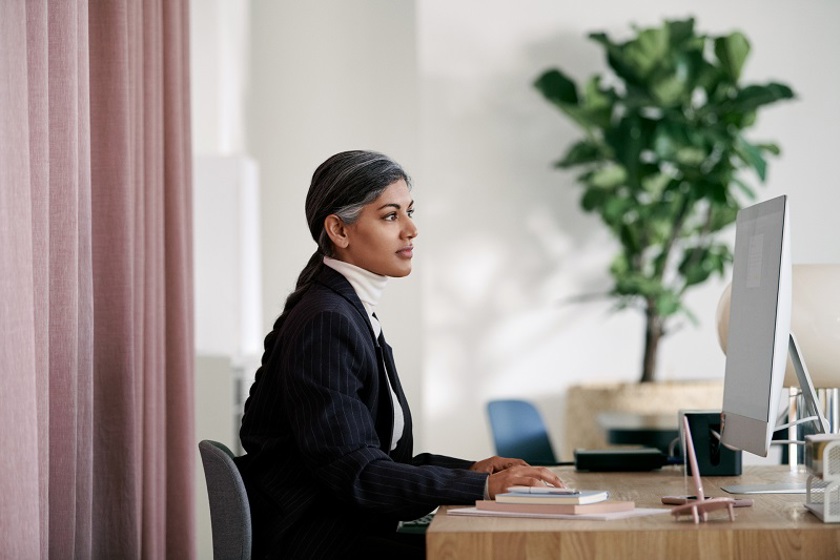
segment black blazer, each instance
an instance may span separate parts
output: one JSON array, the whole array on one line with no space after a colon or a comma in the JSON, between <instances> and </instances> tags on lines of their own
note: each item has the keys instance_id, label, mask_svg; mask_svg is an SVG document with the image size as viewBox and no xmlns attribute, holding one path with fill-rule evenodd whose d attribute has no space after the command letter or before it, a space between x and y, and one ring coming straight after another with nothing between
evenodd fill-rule
<instances>
[{"instance_id":1,"label":"black blazer","mask_svg":"<svg viewBox=\"0 0 840 560\"><path fill-rule=\"evenodd\" d=\"M303 557L331 557L343 551L360 534L393 533L399 520L415 519L442 504L470 504L483 497L487 475L467 470L472 461L428 454L413 456L411 413L396 371L391 350L381 337L377 342L363 305L345 277L325 266L301 300L268 336L262 363L247 400L239 437L247 454L238 461L251 502L256 554L268 552ZM389 451L394 419L387 375L398 398L405 416L405 428L396 448Z\"/></svg>"}]
</instances>

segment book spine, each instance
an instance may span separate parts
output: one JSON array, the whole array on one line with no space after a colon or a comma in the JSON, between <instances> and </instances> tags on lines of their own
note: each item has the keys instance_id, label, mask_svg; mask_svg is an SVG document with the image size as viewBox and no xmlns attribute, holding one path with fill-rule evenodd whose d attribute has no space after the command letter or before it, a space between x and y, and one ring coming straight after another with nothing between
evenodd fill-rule
<instances>
[{"instance_id":1,"label":"book spine","mask_svg":"<svg viewBox=\"0 0 840 560\"><path fill-rule=\"evenodd\" d=\"M580 505L600 502L608 499L608 493L596 494L584 494L573 496L564 496L540 494L531 494L505 493L496 496L496 501L500 502L509 503L546 504Z\"/></svg>"},{"instance_id":2,"label":"book spine","mask_svg":"<svg viewBox=\"0 0 840 560\"><path fill-rule=\"evenodd\" d=\"M487 511L544 514L587 514L621 512L633 510L636 504L632 501L608 501L592 504L575 505L553 504L530 504L500 503L490 500L477 500L476 509Z\"/></svg>"}]
</instances>

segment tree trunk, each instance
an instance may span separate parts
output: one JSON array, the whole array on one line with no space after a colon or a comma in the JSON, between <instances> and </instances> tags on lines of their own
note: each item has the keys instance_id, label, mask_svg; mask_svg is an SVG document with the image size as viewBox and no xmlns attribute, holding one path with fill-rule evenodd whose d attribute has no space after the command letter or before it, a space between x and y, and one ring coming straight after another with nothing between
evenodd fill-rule
<instances>
[{"instance_id":1,"label":"tree trunk","mask_svg":"<svg viewBox=\"0 0 840 560\"><path fill-rule=\"evenodd\" d=\"M659 342L663 335L662 319L656 310L656 306L654 300L648 300L645 311L646 325L644 354L643 358L641 382L651 382L655 380Z\"/></svg>"}]
</instances>

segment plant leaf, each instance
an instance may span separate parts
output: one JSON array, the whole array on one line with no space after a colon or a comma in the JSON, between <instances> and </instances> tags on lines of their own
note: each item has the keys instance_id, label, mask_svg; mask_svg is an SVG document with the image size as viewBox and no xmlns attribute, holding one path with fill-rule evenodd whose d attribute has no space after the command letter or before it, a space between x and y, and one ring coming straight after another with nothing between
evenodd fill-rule
<instances>
[{"instance_id":1,"label":"plant leaf","mask_svg":"<svg viewBox=\"0 0 840 560\"><path fill-rule=\"evenodd\" d=\"M684 257L678 268L685 281L685 288L705 282L713 274L723 275L726 266L732 259L731 253L726 246L719 244L708 246L699 246L686 250Z\"/></svg>"},{"instance_id":2,"label":"plant leaf","mask_svg":"<svg viewBox=\"0 0 840 560\"><path fill-rule=\"evenodd\" d=\"M656 308L660 315L667 317L675 314L681 310L682 306L680 302L680 296L672 291L666 289L656 296Z\"/></svg>"},{"instance_id":3,"label":"plant leaf","mask_svg":"<svg viewBox=\"0 0 840 560\"><path fill-rule=\"evenodd\" d=\"M764 152L766 152L776 156L780 155L781 151L780 147L774 143L762 143L756 145Z\"/></svg>"},{"instance_id":4,"label":"plant leaf","mask_svg":"<svg viewBox=\"0 0 840 560\"><path fill-rule=\"evenodd\" d=\"M641 183L644 190L654 199L659 199L670 182L671 178L663 173L655 172L645 177Z\"/></svg>"},{"instance_id":5,"label":"plant leaf","mask_svg":"<svg viewBox=\"0 0 840 560\"><path fill-rule=\"evenodd\" d=\"M750 44L746 37L740 32L734 32L727 36L717 38L714 43L714 51L723 69L733 82L737 82L740 78L743 67L750 51Z\"/></svg>"},{"instance_id":6,"label":"plant leaf","mask_svg":"<svg viewBox=\"0 0 840 560\"><path fill-rule=\"evenodd\" d=\"M763 183L766 179L766 169L767 165L760 149L747 141L743 137L739 137L735 146L737 155L749 166L755 170L759 178Z\"/></svg>"},{"instance_id":7,"label":"plant leaf","mask_svg":"<svg viewBox=\"0 0 840 560\"><path fill-rule=\"evenodd\" d=\"M722 104L722 107L725 112L736 113L749 113L754 111L760 106L776 102L781 100L792 99L794 95L790 87L782 84L774 83L770 83L766 85L754 85L748 86L739 91L734 99L727 103Z\"/></svg>"},{"instance_id":8,"label":"plant leaf","mask_svg":"<svg viewBox=\"0 0 840 560\"><path fill-rule=\"evenodd\" d=\"M581 140L570 147L563 159L556 163L556 166L560 168L568 168L579 165L594 163L602 161L604 157L597 144L588 140Z\"/></svg>"},{"instance_id":9,"label":"plant leaf","mask_svg":"<svg viewBox=\"0 0 840 560\"><path fill-rule=\"evenodd\" d=\"M665 22L665 27L668 28L670 48L683 48L685 44L699 39L699 45L702 50L703 41L701 37L695 37L694 26L695 21L692 17L685 20L674 20Z\"/></svg>"},{"instance_id":10,"label":"plant leaf","mask_svg":"<svg viewBox=\"0 0 840 560\"><path fill-rule=\"evenodd\" d=\"M690 90L687 86L685 79L675 74L669 74L664 76L658 77L650 80L650 89L653 96L657 103L661 106L672 106L680 103Z\"/></svg>"},{"instance_id":11,"label":"plant leaf","mask_svg":"<svg viewBox=\"0 0 840 560\"><path fill-rule=\"evenodd\" d=\"M746 196L748 200L752 201L756 200L756 194L753 188L738 177L732 177L732 183L739 187L742 193Z\"/></svg>"},{"instance_id":12,"label":"plant leaf","mask_svg":"<svg viewBox=\"0 0 840 560\"><path fill-rule=\"evenodd\" d=\"M606 52L608 64L615 74L629 84L635 84L640 82L640 79L633 67L626 62L625 57L622 51L622 47L613 43L605 33L601 32L597 32L588 34L590 39L602 45Z\"/></svg>"},{"instance_id":13,"label":"plant leaf","mask_svg":"<svg viewBox=\"0 0 840 560\"><path fill-rule=\"evenodd\" d=\"M587 120L597 127L602 129L609 128L611 123L615 93L613 90L603 90L600 86L601 78L597 76L593 76L587 83L584 89L583 99L579 103L581 108L588 116Z\"/></svg>"},{"instance_id":14,"label":"plant leaf","mask_svg":"<svg viewBox=\"0 0 840 560\"><path fill-rule=\"evenodd\" d=\"M663 64L663 60L669 55L669 36L668 27L644 29L640 31L635 39L626 43L622 52L624 63L632 67L637 75L644 80L650 76L656 68Z\"/></svg>"},{"instance_id":15,"label":"plant leaf","mask_svg":"<svg viewBox=\"0 0 840 560\"><path fill-rule=\"evenodd\" d=\"M682 147L675 152L675 161L681 165L692 166L698 166L703 162L706 157L706 152L700 148L689 146L687 147Z\"/></svg>"},{"instance_id":16,"label":"plant leaf","mask_svg":"<svg viewBox=\"0 0 840 560\"><path fill-rule=\"evenodd\" d=\"M542 74L534 83L537 90L541 92L546 99L558 105L577 105L578 101L577 87L574 82L558 69L550 69Z\"/></svg>"},{"instance_id":17,"label":"plant leaf","mask_svg":"<svg viewBox=\"0 0 840 560\"><path fill-rule=\"evenodd\" d=\"M621 185L627 180L627 173L623 166L616 164L609 164L600 169L596 170L587 181L592 186L604 189L611 189Z\"/></svg>"},{"instance_id":18,"label":"plant leaf","mask_svg":"<svg viewBox=\"0 0 840 560\"><path fill-rule=\"evenodd\" d=\"M545 72L534 82L534 86L542 93L545 98L565 113L584 129L591 132L595 129L609 125L609 118L611 110L610 97L597 90L598 78L594 79L595 89L592 93L592 99L580 99L575 83L560 70L552 69Z\"/></svg>"}]
</instances>

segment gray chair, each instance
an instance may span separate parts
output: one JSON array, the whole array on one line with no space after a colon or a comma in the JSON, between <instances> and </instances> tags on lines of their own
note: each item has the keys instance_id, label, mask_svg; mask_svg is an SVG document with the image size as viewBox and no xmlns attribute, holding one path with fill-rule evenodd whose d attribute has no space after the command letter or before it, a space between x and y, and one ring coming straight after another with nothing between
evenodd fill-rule
<instances>
[{"instance_id":1,"label":"gray chair","mask_svg":"<svg viewBox=\"0 0 840 560\"><path fill-rule=\"evenodd\" d=\"M239 471L233 460L234 456L230 449L223 444L212 440L202 440L198 445L204 469L209 501L214 560L250 560L252 551L252 526L248 499L245 487Z\"/></svg>"}]
</instances>

